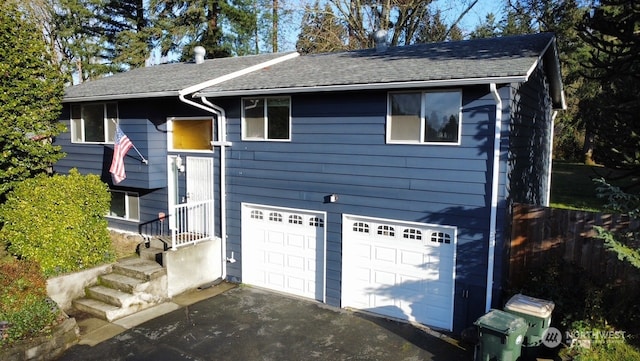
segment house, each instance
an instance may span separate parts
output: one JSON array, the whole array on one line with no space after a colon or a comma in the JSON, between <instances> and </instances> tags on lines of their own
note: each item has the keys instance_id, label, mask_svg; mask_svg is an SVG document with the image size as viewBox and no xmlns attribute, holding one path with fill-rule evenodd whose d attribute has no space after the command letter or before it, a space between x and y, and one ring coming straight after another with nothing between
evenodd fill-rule
<instances>
[{"instance_id":1,"label":"house","mask_svg":"<svg viewBox=\"0 0 640 361\"><path fill-rule=\"evenodd\" d=\"M547 205L549 196L553 119L557 110L565 107L555 35L539 34L299 56L296 52L204 60L201 52L194 62L140 68L67 88L61 118L70 131L55 139L68 155L54 166L62 174L75 167L83 173L97 173L110 185L113 197L109 223L115 229L151 235L173 234L168 248L182 250L208 241L216 251L198 256L215 259L218 268L202 270L196 262L188 263L184 278L207 276L231 280L300 296L336 306L353 308L448 330L461 331L491 307L498 307L505 278L505 258L509 235L510 205L514 202ZM126 179L115 185L109 173L116 123L140 151L130 150L125 158Z\"/></svg>"}]
</instances>

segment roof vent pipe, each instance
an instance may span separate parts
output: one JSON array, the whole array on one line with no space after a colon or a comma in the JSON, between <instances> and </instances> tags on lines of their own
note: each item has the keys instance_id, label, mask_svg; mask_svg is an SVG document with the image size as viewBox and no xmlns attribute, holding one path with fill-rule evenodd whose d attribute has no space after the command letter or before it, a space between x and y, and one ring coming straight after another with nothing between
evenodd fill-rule
<instances>
[{"instance_id":1,"label":"roof vent pipe","mask_svg":"<svg viewBox=\"0 0 640 361\"><path fill-rule=\"evenodd\" d=\"M196 46L194 49L195 63L197 64L201 64L204 62L205 58L206 51L204 47L200 46Z\"/></svg>"},{"instance_id":2,"label":"roof vent pipe","mask_svg":"<svg viewBox=\"0 0 640 361\"><path fill-rule=\"evenodd\" d=\"M376 47L376 52L381 53L386 51L388 47L387 38L387 34L388 34L387 30L386 30L381 29L376 31L373 35L374 40Z\"/></svg>"}]
</instances>

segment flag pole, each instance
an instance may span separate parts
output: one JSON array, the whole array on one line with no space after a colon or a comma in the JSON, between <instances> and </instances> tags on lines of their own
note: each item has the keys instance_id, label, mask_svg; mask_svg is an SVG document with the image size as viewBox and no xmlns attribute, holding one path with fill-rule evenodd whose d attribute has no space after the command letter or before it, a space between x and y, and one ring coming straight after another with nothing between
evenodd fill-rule
<instances>
[{"instance_id":1,"label":"flag pole","mask_svg":"<svg viewBox=\"0 0 640 361\"><path fill-rule=\"evenodd\" d=\"M147 165L148 165L148 160L142 155L133 142L131 142L132 147L137 153L140 157L141 158L141 162ZM120 124L113 119L111 119L114 124L118 127L119 125Z\"/></svg>"}]
</instances>

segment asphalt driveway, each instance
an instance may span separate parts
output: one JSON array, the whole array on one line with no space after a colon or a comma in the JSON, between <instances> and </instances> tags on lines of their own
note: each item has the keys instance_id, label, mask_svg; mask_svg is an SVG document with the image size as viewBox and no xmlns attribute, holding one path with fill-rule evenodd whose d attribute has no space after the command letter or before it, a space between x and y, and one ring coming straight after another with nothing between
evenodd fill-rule
<instances>
[{"instance_id":1,"label":"asphalt driveway","mask_svg":"<svg viewBox=\"0 0 640 361\"><path fill-rule=\"evenodd\" d=\"M460 345L445 336L406 324L352 312L301 299L249 287L237 287L219 295L173 311L134 327L94 346L77 345L69 349L59 360L63 361L152 360L235 360L388 360L392 361L411 360L473 360L472 348L467 345Z\"/></svg>"}]
</instances>

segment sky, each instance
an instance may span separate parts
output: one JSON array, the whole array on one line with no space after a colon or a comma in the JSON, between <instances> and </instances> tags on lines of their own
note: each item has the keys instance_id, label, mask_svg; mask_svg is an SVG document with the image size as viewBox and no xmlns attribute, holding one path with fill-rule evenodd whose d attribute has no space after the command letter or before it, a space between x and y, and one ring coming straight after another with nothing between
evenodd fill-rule
<instances>
[{"instance_id":1,"label":"sky","mask_svg":"<svg viewBox=\"0 0 640 361\"><path fill-rule=\"evenodd\" d=\"M474 30L477 25L485 20L487 14L491 12L495 13L497 19L500 19L500 14L505 4L506 0L479 0L469 12L464 16L459 25L465 35ZM447 23L453 22L473 0L434 0L434 5L441 9ZM295 44L300 26L295 26L290 29L281 29L281 31L287 31L286 38L283 45L281 42L279 51L291 51L295 50ZM288 0L288 4L292 5L298 2L298 6L293 6L298 14L292 19L292 23L296 24L300 24L305 2L306 4L316 0Z\"/></svg>"}]
</instances>

